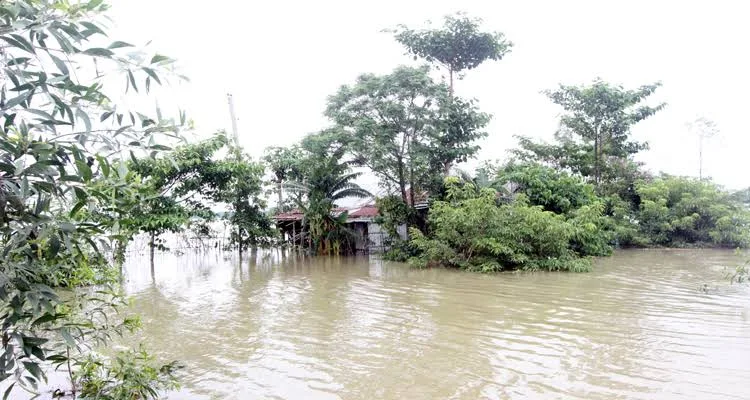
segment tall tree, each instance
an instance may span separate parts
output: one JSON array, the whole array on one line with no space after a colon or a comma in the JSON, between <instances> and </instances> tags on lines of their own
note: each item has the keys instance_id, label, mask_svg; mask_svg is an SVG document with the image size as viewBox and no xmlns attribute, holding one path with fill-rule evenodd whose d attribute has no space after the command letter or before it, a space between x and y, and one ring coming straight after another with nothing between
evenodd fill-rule
<instances>
[{"instance_id":1,"label":"tall tree","mask_svg":"<svg viewBox=\"0 0 750 400\"><path fill-rule=\"evenodd\" d=\"M263 160L273 176L272 182L276 184L276 190L278 198L277 203L277 211L285 211L284 188L285 183L293 179L298 172L300 160L302 156L302 153L298 146L292 146L290 147L270 147L265 150L265 154Z\"/></svg>"},{"instance_id":2,"label":"tall tree","mask_svg":"<svg viewBox=\"0 0 750 400\"><path fill-rule=\"evenodd\" d=\"M408 52L446 69L449 75L449 90L452 95L454 86L454 74L475 68L487 60L500 60L512 49L512 43L506 39L503 33L497 32L481 32L480 27L482 20L477 18L470 18L461 13L445 16L443 27L435 29L422 29L416 30L400 25L394 32L396 40L407 48Z\"/></svg>"},{"instance_id":3,"label":"tall tree","mask_svg":"<svg viewBox=\"0 0 750 400\"><path fill-rule=\"evenodd\" d=\"M428 68L399 67L390 74L381 76L370 74L361 75L353 86L342 86L337 93L329 98L326 114L349 135L350 145L357 161L368 167L381 178L381 182L385 187L395 189L405 203L414 204L415 194L425 189L436 180L442 181L443 170L455 162L463 161L475 154L479 147L475 145L475 140L486 135L482 130L489 121L489 116L479 111L474 102L456 98L451 100L447 86L434 82L430 77Z\"/></svg>"},{"instance_id":4,"label":"tall tree","mask_svg":"<svg viewBox=\"0 0 750 400\"><path fill-rule=\"evenodd\" d=\"M660 87L660 83L642 86L636 89L626 89L596 79L590 86L572 86L560 85L558 90L545 92L552 101L563 108L564 113L561 119L561 128L578 136L584 144L592 147L593 162L592 175L594 183L598 186L601 182L602 170L606 165L608 158L623 160L636 153L647 148L647 143L641 143L631 140L631 126L651 116L665 107L665 102L654 106L641 104Z\"/></svg>"}]
</instances>

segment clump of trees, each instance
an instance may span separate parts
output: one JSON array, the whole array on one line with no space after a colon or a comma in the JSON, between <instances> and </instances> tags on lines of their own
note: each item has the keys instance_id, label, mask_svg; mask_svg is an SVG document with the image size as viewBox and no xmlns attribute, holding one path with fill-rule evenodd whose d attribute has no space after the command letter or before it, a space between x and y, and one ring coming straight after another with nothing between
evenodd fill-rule
<instances>
[{"instance_id":1,"label":"clump of trees","mask_svg":"<svg viewBox=\"0 0 750 400\"><path fill-rule=\"evenodd\" d=\"M750 246L749 224L750 218L746 207L732 198L730 194L709 181L682 177L663 175L648 182L638 182L636 191L640 198L640 204L635 214L642 234L646 237L650 244L673 247L692 246L716 246L730 248Z\"/></svg>"},{"instance_id":2,"label":"clump of trees","mask_svg":"<svg viewBox=\"0 0 750 400\"><path fill-rule=\"evenodd\" d=\"M455 165L475 157L491 116L479 109L477 100L456 96L453 78L490 60L502 60L513 47L501 32L482 32L481 21L459 14L446 17L441 28L414 29L401 25L391 33L415 59L422 58L430 64L420 67L402 66L385 75L364 74L329 97L325 113L333 123L326 143L336 143L335 150L319 153L303 145L270 149L267 158L279 196L296 182L313 183L321 172L353 179L355 175L345 175L350 167L365 167L378 177L387 194L377 199L380 225L391 235L390 250L385 257L424 266L439 265L484 271L511 269L586 270L590 267L589 257L607 255L616 247L645 246L747 246L748 217L746 207L740 205L741 194L730 195L708 180L666 176L654 177L633 157L648 149L648 143L633 140L631 127L661 111L666 105L649 100L662 84L658 82L631 89L595 79L591 84L578 86L560 85L557 89L543 92L563 111L553 144L520 137L509 161L500 165L485 163L473 177L455 169ZM305 225L312 238L309 247L328 255L326 237L342 237L344 217L337 221L329 215L335 204L331 194L317 198L309 192L297 192L296 205L305 212ZM448 71L448 82L435 80L430 75L433 67ZM337 160L341 162L304 164L305 154L315 154L314 160ZM396 233L406 225L409 229L405 241ZM416 207L429 197L429 211ZM280 209L290 208L280 196Z\"/></svg>"},{"instance_id":3,"label":"clump of trees","mask_svg":"<svg viewBox=\"0 0 750 400\"><path fill-rule=\"evenodd\" d=\"M477 171L476 178L464 177L461 185L453 178L445 179L447 192L434 198L428 217L428 230L412 230L411 262L417 265L441 265L481 271L495 271L507 269L587 270L590 264L588 257L606 255L615 247L642 246L702 246L734 248L750 245L750 214L742 202L742 193L730 194L709 180L663 175L654 178L632 159L634 155L648 148L647 144L632 141L630 129L634 124L658 112L664 105L650 106L643 104L659 85L647 85L632 91L596 80L590 85L578 87L561 86L559 90L547 93L553 102L562 106L564 110L555 144L542 143L520 137L520 147L512 151L514 158L502 165L486 164Z\"/></svg>"},{"instance_id":4,"label":"clump of trees","mask_svg":"<svg viewBox=\"0 0 750 400\"><path fill-rule=\"evenodd\" d=\"M45 380L48 367L68 372L70 383L56 391L56 395L84 398L139 399L158 398L160 391L176 387L174 363L160 364L141 349L124 351L109 359L95 354L93 348L107 343L113 334L138 329L138 318L118 316L117 311L125 302L119 284L119 267L128 241L139 232L149 234L152 252L161 245L158 239L163 232L185 230L192 224L204 225L215 217L210 205L222 202L230 207L229 221L234 228L233 241L241 249L274 235L261 198L264 168L227 142L223 134L194 144L182 141L181 130L191 125L182 112L178 120L163 118L158 108L153 116L121 107L104 89L104 81L111 82L112 74L122 72L122 91L145 94L175 75L171 69L172 60L166 56L133 51L132 45L122 41L108 42L103 17L109 6L100 0L74 2L20 0L0 3L0 202L0 303L2 307L0 381L7 385L4 399L21 389L34 393ZM87 285L100 285L97 291L75 290Z\"/></svg>"}]
</instances>

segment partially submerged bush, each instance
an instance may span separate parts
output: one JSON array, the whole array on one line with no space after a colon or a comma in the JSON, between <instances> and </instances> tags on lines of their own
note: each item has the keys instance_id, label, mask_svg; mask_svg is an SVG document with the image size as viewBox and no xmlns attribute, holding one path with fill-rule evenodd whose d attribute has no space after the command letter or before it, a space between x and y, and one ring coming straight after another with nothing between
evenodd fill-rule
<instances>
[{"instance_id":1,"label":"partially submerged bush","mask_svg":"<svg viewBox=\"0 0 750 400\"><path fill-rule=\"evenodd\" d=\"M590 267L590 260L582 258L574 249L574 241L589 235L592 221L586 221L591 215L581 215L577 223L569 223L563 216L543 210L541 206L530 206L523 197L510 204L498 205L496 192L491 189L483 189L478 194L471 184L461 184L456 180L448 179L446 183L447 189L447 200L433 202L429 215L430 235L426 236L416 229L411 229L412 243L422 254L411 259L412 264L423 266L438 265L487 272L510 269L587 271ZM595 209L586 213L596 213Z\"/></svg>"},{"instance_id":2,"label":"partially submerged bush","mask_svg":"<svg viewBox=\"0 0 750 400\"><path fill-rule=\"evenodd\" d=\"M637 191L641 200L640 206L636 217L641 233L647 237L650 244L664 246L715 246L731 248L746 247L750 244L750 235L748 231L750 224L750 215L744 206L715 184L709 181L665 175L650 182L642 182L637 185Z\"/></svg>"}]
</instances>

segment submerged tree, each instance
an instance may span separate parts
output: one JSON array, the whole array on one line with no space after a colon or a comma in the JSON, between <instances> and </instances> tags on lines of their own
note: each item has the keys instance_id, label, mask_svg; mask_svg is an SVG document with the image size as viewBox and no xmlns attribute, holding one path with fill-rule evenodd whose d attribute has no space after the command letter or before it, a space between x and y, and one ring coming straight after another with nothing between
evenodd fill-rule
<instances>
[{"instance_id":1,"label":"submerged tree","mask_svg":"<svg viewBox=\"0 0 750 400\"><path fill-rule=\"evenodd\" d=\"M678 247L689 245L726 247L731 248L750 246L750 212L730 194L710 181L663 175L651 182L641 182L636 187L641 200L637 216L640 228L655 245Z\"/></svg>"},{"instance_id":2,"label":"submerged tree","mask_svg":"<svg viewBox=\"0 0 750 400\"><path fill-rule=\"evenodd\" d=\"M96 43L104 43L106 35L100 23L100 15L108 6L100 0L74 2L20 0L0 3L0 138L0 302L2 309L2 353L0 357L0 381L9 383L5 398L19 385L32 392L46 377L42 368L66 366L71 375L72 394L79 388L82 378L73 372L82 365L81 352L106 342L113 330L135 328L138 322L131 318L106 317L119 303L116 289L62 296L52 287L115 283L116 272L106 258L109 240L117 232L117 217L130 213L139 206L141 182L129 172L120 155L135 147L157 151L164 149L155 143L154 136L162 132L177 132L174 123L119 109L103 90L103 82L112 75L90 73L98 67L100 71L123 70L127 88L136 91L162 81L158 74L171 61L166 57L156 54L142 62L140 57L130 57L121 50L131 45L118 40L100 48ZM153 393L163 387L157 378L127 382ZM116 376L109 384L116 386L123 385L128 376Z\"/></svg>"},{"instance_id":3,"label":"submerged tree","mask_svg":"<svg viewBox=\"0 0 750 400\"><path fill-rule=\"evenodd\" d=\"M141 177L149 191L140 203L140 207L133 212L123 216L120 221L120 228L128 233L127 241L135 234L143 231L149 235L150 258L153 266L154 250L163 247L158 241L160 235L166 232L180 232L193 220L202 222L205 232L208 228L204 225L215 217L208 203L215 199L220 190L228 186L232 176L215 157L217 152L224 148L228 143L226 136L222 133L210 139L191 144L182 145L160 157L133 158L128 164L128 169ZM124 243L118 247L124 250Z\"/></svg>"},{"instance_id":4,"label":"submerged tree","mask_svg":"<svg viewBox=\"0 0 750 400\"><path fill-rule=\"evenodd\" d=\"M434 63L446 69L449 75L449 91L452 96L454 87L454 74L477 67L487 60L500 60L512 49L512 43L506 39L503 33L497 32L481 32L480 27L482 20L477 18L469 18L459 12L455 15L449 15L444 18L443 28L414 30L402 25L394 32L396 40L406 47L408 51L416 57L420 57L431 63Z\"/></svg>"},{"instance_id":5,"label":"submerged tree","mask_svg":"<svg viewBox=\"0 0 750 400\"><path fill-rule=\"evenodd\" d=\"M227 204L230 208L226 218L232 227L230 238L231 242L238 247L238 251L241 257L244 250L250 247L267 244L275 234L272 228L270 218L265 214L266 201L261 197L263 190L263 177L265 169L261 163L253 161L251 157L236 147L230 149L230 154L218 164L217 170L226 175L227 181L216 193L213 197L215 201Z\"/></svg>"}]
</instances>

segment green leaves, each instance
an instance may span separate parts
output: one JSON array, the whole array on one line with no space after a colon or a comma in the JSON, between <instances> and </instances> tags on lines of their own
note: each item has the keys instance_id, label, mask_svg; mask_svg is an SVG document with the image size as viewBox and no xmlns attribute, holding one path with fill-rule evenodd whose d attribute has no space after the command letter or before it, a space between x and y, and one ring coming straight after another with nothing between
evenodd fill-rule
<instances>
[{"instance_id":1,"label":"green leaves","mask_svg":"<svg viewBox=\"0 0 750 400\"><path fill-rule=\"evenodd\" d=\"M722 189L709 181L664 175L650 182L641 182L635 187L641 200L636 217L641 231L653 244L678 247L688 245L728 247L733 248L750 246L750 215L743 205L738 202Z\"/></svg>"},{"instance_id":2,"label":"green leaves","mask_svg":"<svg viewBox=\"0 0 750 400\"><path fill-rule=\"evenodd\" d=\"M22 36L18 34L10 34L8 35L4 35L0 36L0 38L12 46L33 54L36 54L34 47L27 39Z\"/></svg>"},{"instance_id":3,"label":"green leaves","mask_svg":"<svg viewBox=\"0 0 750 400\"><path fill-rule=\"evenodd\" d=\"M139 71L143 66L133 60L118 56L114 50L131 46L128 42L114 41L106 49L91 42L98 35L106 35L98 23L97 13L107 8L101 0L79 2L18 0L0 3L0 42L2 46L0 65L4 81L0 88L0 263L0 299L3 309L3 350L0 356L0 380L9 387L4 397L13 397L11 390L20 386L31 391L44 377L41 362L45 360L53 365L78 359L78 344L100 346L113 330L123 328L112 311L120 304L116 296L83 293L79 295L58 297L52 288L114 283L116 269L108 263L109 250L105 245L111 239L122 239L118 220L138 207L145 191L141 177L128 172L119 154L127 154L129 143L156 153L166 149L157 138L159 132L174 132L178 129L168 120L153 121L136 113L150 140L144 144L135 128L123 124L123 112L116 112L117 106L103 89L108 73L128 69ZM159 83L158 68L167 62L163 55L157 66L147 64L144 76ZM100 115L101 125L94 127L89 115ZM73 73L78 68L91 68L91 73ZM131 73L127 78L135 89L135 78ZM58 132L63 125L71 125L63 132Z\"/></svg>"},{"instance_id":4,"label":"green leaves","mask_svg":"<svg viewBox=\"0 0 750 400\"><path fill-rule=\"evenodd\" d=\"M354 154L354 158L359 164L369 167L381 180L382 185L400 193L404 202L412 203L406 191L410 187L419 190L439 189L442 179L456 162L464 161L474 156L480 147L475 142L485 136L484 128L489 122L489 115L480 112L474 101L460 99L451 95L447 87L431 80L428 67L417 68L399 67L390 74L381 76L369 74L361 75L354 86L342 86L337 93L329 98L326 115L337 124L336 130Z\"/></svg>"},{"instance_id":5,"label":"green leaves","mask_svg":"<svg viewBox=\"0 0 750 400\"><path fill-rule=\"evenodd\" d=\"M171 62L173 61L172 59L166 56L158 54L155 54L152 58L150 62L152 64L159 64Z\"/></svg>"},{"instance_id":6,"label":"green leaves","mask_svg":"<svg viewBox=\"0 0 750 400\"><path fill-rule=\"evenodd\" d=\"M456 178L446 178L447 201L434 201L431 205L428 221L431 227L430 235L426 236L413 229L411 243L421 254L411 261L418 265L436 264L484 272L491 272L505 269L546 270L566 270L581 271L590 269L590 263L571 250L571 242L575 236L576 228L561 216L527 204L522 198L510 204L497 204L497 193L491 189L482 189L478 193L471 183L462 183Z\"/></svg>"},{"instance_id":7,"label":"green leaves","mask_svg":"<svg viewBox=\"0 0 750 400\"><path fill-rule=\"evenodd\" d=\"M129 43L121 41L116 41L114 42L108 46L108 49L112 50L113 49L128 47L133 47L133 45Z\"/></svg>"},{"instance_id":8,"label":"green leaves","mask_svg":"<svg viewBox=\"0 0 750 400\"><path fill-rule=\"evenodd\" d=\"M611 159L615 159L619 162L625 161L631 156L647 148L647 144L630 141L630 132L631 126L652 115L665 107L663 103L654 107L639 105L659 87L660 83L646 85L634 90L627 90L620 86L615 86L596 79L590 86L570 86L560 85L559 90L546 92L547 96L556 104L562 106L565 112L561 119L561 125L579 137L586 146L585 151L589 154L583 161L589 164L577 168L592 178L598 187L607 176L611 169L617 167L617 162L612 165Z\"/></svg>"},{"instance_id":9,"label":"green leaves","mask_svg":"<svg viewBox=\"0 0 750 400\"><path fill-rule=\"evenodd\" d=\"M81 53L88 55L102 57L107 57L107 58L111 57L115 54L112 50L105 48L90 48L85 50Z\"/></svg>"},{"instance_id":10,"label":"green leaves","mask_svg":"<svg viewBox=\"0 0 750 400\"><path fill-rule=\"evenodd\" d=\"M408 52L429 62L435 62L448 69L451 75L451 89L453 85L453 73L475 68L487 60L500 60L512 49L512 43L506 40L504 34L497 32L481 32L479 28L482 19L469 18L459 13L455 15L449 15L444 18L443 28L415 30L402 26L397 29L394 36L397 41L407 48Z\"/></svg>"}]
</instances>

